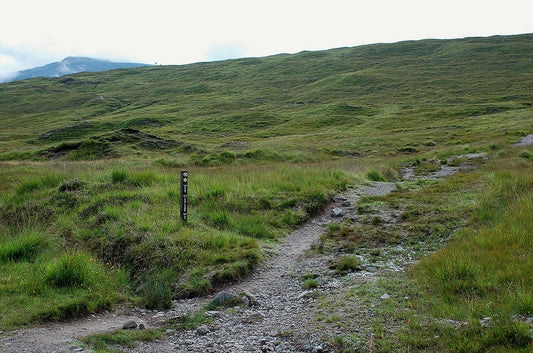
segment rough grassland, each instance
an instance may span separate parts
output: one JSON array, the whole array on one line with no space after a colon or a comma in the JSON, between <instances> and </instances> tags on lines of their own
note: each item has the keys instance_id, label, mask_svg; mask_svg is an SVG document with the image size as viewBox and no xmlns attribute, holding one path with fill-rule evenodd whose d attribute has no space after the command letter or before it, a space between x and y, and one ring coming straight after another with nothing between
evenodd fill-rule
<instances>
[{"instance_id":1,"label":"rough grassland","mask_svg":"<svg viewBox=\"0 0 533 353\"><path fill-rule=\"evenodd\" d=\"M476 174L487 188L462 194L453 188L424 189L423 197L410 199L405 221L412 222L412 243L421 235L438 238L469 222L451 217L460 210L476 221L447 247L422 262L408 277L419 285L421 301L414 304L427 309L423 315L475 322L484 314L493 318L496 340L492 341L474 324L454 335L446 328L430 336L421 333L429 323L413 320L402 342L417 350L483 351L496 347L521 350L528 345L523 325L510 321L513 315L531 315L531 287L524 273L531 273L526 253L530 242L531 170L531 146L509 147L533 131L533 34L452 40L425 40L179 66L148 67L99 73L83 73L55 79L33 79L0 85L0 307L0 329L71 317L111 308L121 301L159 308L169 307L173 298L209 293L219 285L246 274L263 259L271 244L324 207L332 195L365 179L399 181L401 166L417 166L419 173L431 171L431 161L472 152L486 152L495 163ZM179 169L190 170L190 219L186 225L179 221ZM488 305L505 294L519 298L494 308ZM475 194L480 207L462 209ZM347 242L348 250L361 246ZM383 241L399 239L393 235Z\"/></svg>"}]
</instances>

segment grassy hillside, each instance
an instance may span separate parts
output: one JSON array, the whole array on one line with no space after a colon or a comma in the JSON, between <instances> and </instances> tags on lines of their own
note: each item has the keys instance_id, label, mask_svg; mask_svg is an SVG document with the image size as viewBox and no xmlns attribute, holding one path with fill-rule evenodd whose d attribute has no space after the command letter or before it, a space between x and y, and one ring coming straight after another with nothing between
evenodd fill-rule
<instances>
[{"instance_id":1,"label":"grassy hillside","mask_svg":"<svg viewBox=\"0 0 533 353\"><path fill-rule=\"evenodd\" d=\"M291 160L321 159L329 155L388 155L402 153L402 148L411 147L422 153L470 146L474 148L514 141L518 135L531 129L532 71L533 35L454 40L430 40L373 45L324 51L179 66L166 66L81 74L54 79L37 79L1 85L0 159L89 159L127 157L164 157L183 163L195 162L207 164L219 163L215 155L202 161L205 156L227 150L244 160L246 152L260 150L272 158ZM482 131L484 138L480 141L478 131Z\"/></svg>"},{"instance_id":2,"label":"grassy hillside","mask_svg":"<svg viewBox=\"0 0 533 353\"><path fill-rule=\"evenodd\" d=\"M450 268L449 259L472 259L460 251L487 253L487 248L505 245L506 220L516 225L516 233L528 240L531 236L523 211L531 207L533 156L532 146L511 146L533 131L533 34L452 40L425 40L179 66L156 66L98 73L85 73L50 79L36 79L0 84L0 313L0 328L9 328L104 310L124 300L153 308L169 307L172 298L210 293L218 286L246 274L263 259L273 243L323 208L333 194L364 182L366 178L401 181L401 166L414 165L420 174L431 170L433 161L472 152L485 152L490 158L480 171L435 186L411 185L395 196L399 204L412 204L407 222L411 222L410 243L432 239L447 239L460 227L469 226L462 242L458 240L408 274L423 298L412 306L419 317L442 315L457 320L478 320L484 311L465 312L468 303L489 303L493 298L489 293L525 298L514 305L491 309L490 315L531 315L530 263L479 282L482 294L446 287L445 282L454 276L485 276L494 264L465 264L464 272ZM456 343L466 337L450 335L452 342L441 343L422 333L428 325L413 320L402 342L405 349L444 349L469 352L469 346ZM189 222L179 222L179 170L185 168L191 172ZM476 346L477 352L506 345L504 339ZM517 252L505 252L499 262L516 263ZM477 249L468 238L495 238ZM524 349L529 343L519 326L520 342L510 348ZM468 331L470 342L486 339ZM446 313L426 307L442 307L446 302ZM506 292L505 282L519 283ZM362 244L351 244L348 251L356 251ZM359 230L345 230L353 235Z\"/></svg>"}]
</instances>

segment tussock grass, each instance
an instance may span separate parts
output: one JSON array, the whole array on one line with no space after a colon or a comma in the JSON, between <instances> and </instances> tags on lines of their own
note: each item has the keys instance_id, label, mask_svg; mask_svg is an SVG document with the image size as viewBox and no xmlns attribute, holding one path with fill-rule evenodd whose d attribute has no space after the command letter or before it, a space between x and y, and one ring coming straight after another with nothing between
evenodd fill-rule
<instances>
[{"instance_id":1,"label":"tussock grass","mask_svg":"<svg viewBox=\"0 0 533 353\"><path fill-rule=\"evenodd\" d=\"M306 290L317 288L319 286L319 282L317 279L311 278L307 278L309 279L305 279L302 284L302 288Z\"/></svg>"},{"instance_id":2,"label":"tussock grass","mask_svg":"<svg viewBox=\"0 0 533 353\"><path fill-rule=\"evenodd\" d=\"M117 350L113 350L108 346L121 346L127 348L133 348L135 341L145 341L150 342L159 339L163 337L163 331L160 329L146 329L144 330L117 330L112 332L94 335L84 338L82 341L88 344L99 352L114 352Z\"/></svg>"},{"instance_id":3,"label":"tussock grass","mask_svg":"<svg viewBox=\"0 0 533 353\"><path fill-rule=\"evenodd\" d=\"M385 181L385 180L381 174L376 170L372 170L367 173L367 178L372 181Z\"/></svg>"},{"instance_id":4,"label":"tussock grass","mask_svg":"<svg viewBox=\"0 0 533 353\"><path fill-rule=\"evenodd\" d=\"M351 255L344 255L338 257L331 265L330 263L330 268L334 269L337 274L344 275L348 273L354 272L360 269L361 261L357 256Z\"/></svg>"},{"instance_id":5,"label":"tussock grass","mask_svg":"<svg viewBox=\"0 0 533 353\"><path fill-rule=\"evenodd\" d=\"M25 181L18 186L16 190L16 194L21 196L27 193L35 192L36 191L46 189L57 186L64 180L64 177L54 173L46 173L46 174L36 179L32 178Z\"/></svg>"},{"instance_id":6,"label":"tussock grass","mask_svg":"<svg viewBox=\"0 0 533 353\"><path fill-rule=\"evenodd\" d=\"M149 309L167 309L171 307L172 303L172 299L174 294L171 285L173 281L173 273L168 270L161 270L147 276L143 281L141 289L143 301L142 302L145 307Z\"/></svg>"},{"instance_id":7,"label":"tussock grass","mask_svg":"<svg viewBox=\"0 0 533 353\"><path fill-rule=\"evenodd\" d=\"M67 287L83 287L91 284L92 280L91 275L98 274L98 270L95 266L91 266L91 259L88 255L79 253L80 254L67 254L60 257L49 263L46 268L44 274L44 279L46 283L54 287L60 288Z\"/></svg>"},{"instance_id":8,"label":"tussock grass","mask_svg":"<svg viewBox=\"0 0 533 353\"><path fill-rule=\"evenodd\" d=\"M47 318L55 319L106 308L123 295L125 274L138 297L131 293L131 299L147 307L160 309L170 307L173 298L207 294L219 285L236 279L251 271L263 258L262 245L274 241L320 210L334 193L346 188L350 179L348 174L322 166L256 165L249 166L229 165L217 168L191 168L189 221L184 223L179 220L179 173L171 169L145 168L128 161L109 164L71 162L63 167L60 179L34 173L38 188L25 186L32 185L30 177L10 195L6 195L0 213L5 231L17 234L0 245L1 262L14 263L6 268L7 274L18 269L32 267L41 275L34 288L25 282L25 292L41 293L29 300L36 303L64 292L75 293L79 297L66 307L53 301L44 312L31 306L37 321ZM23 232L32 224L47 225L50 234ZM25 303L20 296L7 295L5 303L10 302L14 310ZM109 283L102 294L93 296L100 283ZM118 271L106 281L97 276ZM79 252L66 251L68 244L75 244ZM1 325L11 325L18 321L11 318ZM8 287L15 291L18 285L11 282ZM24 267L12 267L18 263Z\"/></svg>"},{"instance_id":9,"label":"tussock grass","mask_svg":"<svg viewBox=\"0 0 533 353\"><path fill-rule=\"evenodd\" d=\"M32 256L21 257L3 264L2 269L3 276L0 280L0 309L3 314L0 320L0 324L4 329L46 321L60 320L112 308L116 302L125 298L123 292L126 287L123 271L107 268L88 255L83 253L67 254L58 256L53 247L43 248L39 243L40 251ZM27 237L27 234L19 237Z\"/></svg>"},{"instance_id":10,"label":"tussock grass","mask_svg":"<svg viewBox=\"0 0 533 353\"><path fill-rule=\"evenodd\" d=\"M48 243L46 237L43 233L36 230L26 230L14 238L8 239L10 238L5 239L0 245L0 263L27 261L33 261L39 253L47 247Z\"/></svg>"}]
</instances>

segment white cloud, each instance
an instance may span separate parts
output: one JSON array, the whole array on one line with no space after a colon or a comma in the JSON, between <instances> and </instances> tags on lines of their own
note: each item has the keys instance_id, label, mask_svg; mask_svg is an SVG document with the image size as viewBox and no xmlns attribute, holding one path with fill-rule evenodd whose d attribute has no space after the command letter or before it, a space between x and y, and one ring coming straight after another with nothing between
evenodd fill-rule
<instances>
[{"instance_id":1,"label":"white cloud","mask_svg":"<svg viewBox=\"0 0 533 353\"><path fill-rule=\"evenodd\" d=\"M0 54L0 65L5 66L16 66L17 62L15 58L9 55L4 54Z\"/></svg>"},{"instance_id":2,"label":"white cloud","mask_svg":"<svg viewBox=\"0 0 533 353\"><path fill-rule=\"evenodd\" d=\"M8 81L15 76L17 71L21 68L21 65L13 55L8 54L0 52L0 82Z\"/></svg>"},{"instance_id":3,"label":"white cloud","mask_svg":"<svg viewBox=\"0 0 533 353\"><path fill-rule=\"evenodd\" d=\"M240 58L246 56L246 46L240 43L229 43L227 44L215 44L210 46L205 56L206 60L211 61L230 59Z\"/></svg>"}]
</instances>

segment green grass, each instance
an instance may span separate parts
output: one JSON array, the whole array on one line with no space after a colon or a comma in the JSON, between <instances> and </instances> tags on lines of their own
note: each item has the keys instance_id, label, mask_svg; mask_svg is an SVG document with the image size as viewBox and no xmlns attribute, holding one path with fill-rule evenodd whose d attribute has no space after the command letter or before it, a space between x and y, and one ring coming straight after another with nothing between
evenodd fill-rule
<instances>
[{"instance_id":1,"label":"green grass","mask_svg":"<svg viewBox=\"0 0 533 353\"><path fill-rule=\"evenodd\" d=\"M318 280L310 278L303 281L302 286L303 289L307 290L316 288L320 285L319 284Z\"/></svg>"},{"instance_id":2,"label":"green grass","mask_svg":"<svg viewBox=\"0 0 533 353\"><path fill-rule=\"evenodd\" d=\"M88 255L82 253L59 255L50 247L46 248L40 247L38 251L24 252L25 256L9 257L2 264L2 278L0 282L0 307L3 313L1 321L2 327L9 328L32 324L40 322L62 320L112 308L118 302L124 299L127 288L123 273L119 270L107 268ZM20 238L28 238L27 234L21 234Z\"/></svg>"},{"instance_id":3,"label":"green grass","mask_svg":"<svg viewBox=\"0 0 533 353\"><path fill-rule=\"evenodd\" d=\"M533 195L532 164L514 160L506 160L494 165L492 174L480 199L480 205L474 215L474 224L462 230L448 246L425 259L415 268L414 275L416 279L425 289L428 301L432 304L430 314L434 316L469 322L470 325L446 334L437 346L453 346L455 351L486 351L492 349L515 351L531 349L533 344L529 331L529 326L517 318L532 316L533 283L530 275L533 271L533 263L529 255L532 250L531 231L533 224ZM480 327L480 320L489 317L489 327ZM441 331L447 328L437 327Z\"/></svg>"},{"instance_id":4,"label":"green grass","mask_svg":"<svg viewBox=\"0 0 533 353\"><path fill-rule=\"evenodd\" d=\"M46 236L40 232L32 230L23 231L19 236L12 239L7 240L0 245L0 263L28 261L33 261L40 252L46 248L47 244Z\"/></svg>"},{"instance_id":5,"label":"green grass","mask_svg":"<svg viewBox=\"0 0 533 353\"><path fill-rule=\"evenodd\" d=\"M381 174L377 171L376 170L372 170L367 173L367 178L372 181L385 181L385 180Z\"/></svg>"},{"instance_id":6,"label":"green grass","mask_svg":"<svg viewBox=\"0 0 533 353\"><path fill-rule=\"evenodd\" d=\"M91 266L91 258L85 254L68 254L59 257L50 263L49 263L44 272L44 279L47 284L53 287L59 288L78 287L89 286L95 283L90 283L93 281L92 274L98 274L98 266Z\"/></svg>"},{"instance_id":7,"label":"green grass","mask_svg":"<svg viewBox=\"0 0 533 353\"><path fill-rule=\"evenodd\" d=\"M88 336L81 341L89 345L98 352L102 353L107 352L118 352L114 350L108 347L110 346L120 346L126 348L130 348L134 347L136 341L144 341L151 342L160 338L165 334L159 329L145 329L143 330L119 330L111 332ZM122 350L118 350L120 353Z\"/></svg>"},{"instance_id":8,"label":"green grass","mask_svg":"<svg viewBox=\"0 0 533 353\"><path fill-rule=\"evenodd\" d=\"M361 264L361 260L357 256L349 255L344 255L338 257L330 266L337 274L344 275L348 273L354 272L358 270Z\"/></svg>"},{"instance_id":9,"label":"green grass","mask_svg":"<svg viewBox=\"0 0 533 353\"><path fill-rule=\"evenodd\" d=\"M376 337L371 350L391 351L399 347L388 338L388 320L408 320L406 330L397 333L404 350L483 351L525 351L525 328L512 315L531 315L530 249L528 216L531 212L531 147L509 147L533 131L531 77L533 37L529 35L414 41L180 66L158 66L98 73L80 73L63 79L34 79L0 85L0 313L0 330L106 310L121 301L156 308L169 307L173 298L207 294L249 272L264 259L264 250L324 208L334 194L372 180L400 181L402 165L416 166L417 176L436 171L436 159L453 166L464 162L463 153L486 152L493 161L471 173L461 173L441 182L429 180L399 183L399 191L384 197L364 197L356 207L362 223L331 225L319 250L355 254L338 258L339 274L359 269L356 258L367 251L372 261L391 254L383 249L400 245L410 248L416 256L441 248L451 238L450 244L427 258L405 278L405 286L388 279L375 292L392 294L373 324ZM179 170L189 170L189 222L179 220ZM391 307L406 295L412 298L412 317ZM468 321L470 329L456 330L438 321L439 317ZM339 351L352 349L353 336L330 338ZM402 226L389 226L381 212L396 213ZM482 317L491 317L492 327L487 331L478 324ZM345 320L337 314L327 314L328 322L342 324Z\"/></svg>"},{"instance_id":10,"label":"green grass","mask_svg":"<svg viewBox=\"0 0 533 353\"><path fill-rule=\"evenodd\" d=\"M324 239L324 252L352 251L371 261L389 256L390 248L400 247L419 258L420 262L404 273L389 274L374 282L370 281L362 287L358 283L319 299L321 303L318 318L328 317L328 312L346 310L356 317L354 322L361 323L368 331L361 331L358 325L354 343L345 339L342 345L332 343L340 352L352 349L362 342L366 342L366 348L376 352L419 351L484 352L489 351L522 352L530 351L533 343L530 333L531 327L524 320L533 314L532 283L533 264L530 259L533 200L533 164L517 155L515 149L506 148L500 155L472 172L458 174L441 181L404 182L397 191L383 197L367 197L360 200L357 211L362 215L378 213L396 213L401 224L395 227L369 220L369 225L331 225ZM357 298L360 309L351 313L351 298ZM384 292L392 298L377 304L376 300ZM373 314L361 316L369 311Z\"/></svg>"},{"instance_id":11,"label":"green grass","mask_svg":"<svg viewBox=\"0 0 533 353\"><path fill-rule=\"evenodd\" d=\"M431 40L335 49L329 51L176 66L158 66L100 73L83 73L71 76L72 81L38 79L2 84L0 88L0 102L3 114L0 126L0 160L38 159L88 160L120 158L150 158L204 166L263 161L309 161L332 157L425 155L454 148L479 148L508 144L516 134L530 129L531 99L530 81L531 35L459 39L457 40ZM479 140L478 132L487 138Z\"/></svg>"},{"instance_id":12,"label":"green grass","mask_svg":"<svg viewBox=\"0 0 533 353\"><path fill-rule=\"evenodd\" d=\"M286 165L230 166L217 170L197 168L190 169L190 217L187 223L180 222L179 213L179 174L172 170L156 168L148 169L122 161L108 165L88 165L86 169L78 163L64 164L62 179L49 184L39 182L40 188L22 192L19 186L10 194L6 194L0 212L3 232L16 234L0 245L0 260L14 265L3 268L7 278L12 278L12 271L21 270L15 264L25 261L25 269L40 273L39 289L48 296L26 298L10 294L19 290L15 283L8 283L0 307L11 305L14 312L57 292L58 299L63 291L80 295L78 308L63 308L60 304L51 302L57 312L52 314L34 313L37 321L49 316L56 319L110 307L117 300L124 297L125 285L119 281L127 275L128 284L138 295L128 294L131 300L149 308L165 309L171 306L172 299L210 293L219 285L237 279L252 270L263 258L262 246L276 240L321 209L335 192L346 188L349 178L348 174L322 166L290 168ZM108 283L107 290L93 299L82 298L81 291L91 295L102 283ZM33 165L40 180L48 180L47 163ZM97 276L117 270L123 275L104 281ZM47 228L46 234L26 230L38 226ZM66 251L71 245L84 250L79 253ZM13 318L3 317L5 326L14 325Z\"/></svg>"},{"instance_id":13,"label":"green grass","mask_svg":"<svg viewBox=\"0 0 533 353\"><path fill-rule=\"evenodd\" d=\"M300 280L302 281L302 288L307 290L311 289L318 288L320 283L318 279L319 275L311 273L310 273L300 276Z\"/></svg>"},{"instance_id":14,"label":"green grass","mask_svg":"<svg viewBox=\"0 0 533 353\"><path fill-rule=\"evenodd\" d=\"M172 327L181 330L193 330L204 324L211 322L213 320L212 317L206 315L206 311L215 310L219 305L219 303L209 303L206 307L195 312L187 315L181 316L171 321ZM231 299L227 304L233 304L237 305L236 301Z\"/></svg>"}]
</instances>

